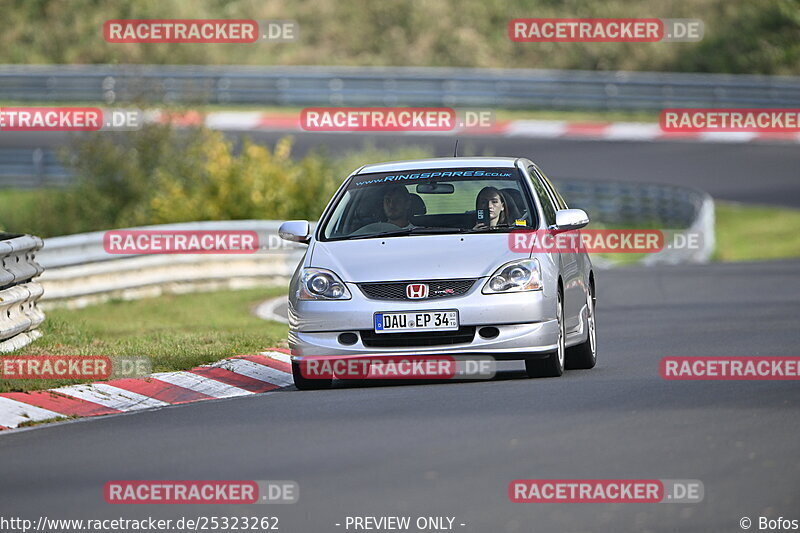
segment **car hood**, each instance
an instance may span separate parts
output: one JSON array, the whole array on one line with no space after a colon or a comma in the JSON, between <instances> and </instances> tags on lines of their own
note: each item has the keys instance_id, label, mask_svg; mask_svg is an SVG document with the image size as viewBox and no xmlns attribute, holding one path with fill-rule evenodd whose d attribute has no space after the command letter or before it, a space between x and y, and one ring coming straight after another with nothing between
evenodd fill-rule
<instances>
[{"instance_id":1,"label":"car hood","mask_svg":"<svg viewBox=\"0 0 800 533\"><path fill-rule=\"evenodd\" d=\"M467 278L475 278L489 276L501 265L509 261L526 257L526 255L509 251L508 233L495 234L441 235L420 235L345 241L315 242L309 266L331 269L346 282Z\"/></svg>"}]
</instances>

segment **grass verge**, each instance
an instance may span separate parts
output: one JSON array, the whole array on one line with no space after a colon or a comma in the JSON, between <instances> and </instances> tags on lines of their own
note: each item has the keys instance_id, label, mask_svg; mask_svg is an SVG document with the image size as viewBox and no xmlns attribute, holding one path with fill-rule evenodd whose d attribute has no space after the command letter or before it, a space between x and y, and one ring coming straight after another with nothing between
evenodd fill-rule
<instances>
[{"instance_id":1,"label":"grass verge","mask_svg":"<svg viewBox=\"0 0 800 533\"><path fill-rule=\"evenodd\" d=\"M720 261L745 261L796 258L800 256L800 210L767 206L756 206L727 202L716 202L716 247L714 259Z\"/></svg>"},{"instance_id":2,"label":"grass verge","mask_svg":"<svg viewBox=\"0 0 800 533\"><path fill-rule=\"evenodd\" d=\"M59 309L48 311L47 318L41 328L45 335L31 345L16 351L12 355L63 355L146 356L150 358L154 372L188 369L236 355L260 352L270 347L285 346L287 329L285 325L256 318L251 312L252 307L265 299L285 293L285 289L277 288L161 296L160 298L131 301L116 301L75 310ZM81 382L73 380L0 380L0 392L20 391L44 389Z\"/></svg>"},{"instance_id":3,"label":"grass verge","mask_svg":"<svg viewBox=\"0 0 800 533\"><path fill-rule=\"evenodd\" d=\"M731 202L715 201L715 249L711 260L722 262L731 262L800 258L800 210L783 207L757 206ZM648 254L614 253L592 254L603 258L619 266L635 264ZM611 227L592 225L592 229L612 229ZM637 229L658 229L650 226L637 226ZM632 229L631 225L622 228L614 227L613 229Z\"/></svg>"}]
</instances>

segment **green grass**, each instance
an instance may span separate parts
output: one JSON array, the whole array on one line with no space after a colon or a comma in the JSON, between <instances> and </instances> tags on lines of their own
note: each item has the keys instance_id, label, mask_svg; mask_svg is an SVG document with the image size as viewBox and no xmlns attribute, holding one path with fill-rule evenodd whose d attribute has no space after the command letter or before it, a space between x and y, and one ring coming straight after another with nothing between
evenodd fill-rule
<instances>
[{"instance_id":1,"label":"green grass","mask_svg":"<svg viewBox=\"0 0 800 533\"><path fill-rule=\"evenodd\" d=\"M145 356L150 358L154 372L187 369L235 355L261 352L270 347L286 346L286 325L260 319L251 314L252 307L261 301L285 293L285 289L252 289L239 291L225 291L179 295L168 295L157 298L132 301L116 301L75 310L59 309L48 311L46 320L42 326L43 338L11 355L66 355ZM79 381L29 380L0 380L0 392L44 389L74 383Z\"/></svg>"},{"instance_id":2,"label":"green grass","mask_svg":"<svg viewBox=\"0 0 800 533\"><path fill-rule=\"evenodd\" d=\"M598 257L610 261L613 265L620 266L627 266L634 265L645 258L649 254L639 253L592 253L590 257Z\"/></svg>"},{"instance_id":3,"label":"green grass","mask_svg":"<svg viewBox=\"0 0 800 533\"><path fill-rule=\"evenodd\" d=\"M73 420L81 417L74 415L70 416L62 416L39 420L28 420L20 423L15 427L20 428L26 428L39 426L56 422L63 422L67 420Z\"/></svg>"},{"instance_id":4,"label":"green grass","mask_svg":"<svg viewBox=\"0 0 800 533\"><path fill-rule=\"evenodd\" d=\"M40 226L38 214L40 210L39 206L43 204L49 196L62 193L60 191L51 189L6 189L0 188L0 231L4 230L13 233L28 233L39 234Z\"/></svg>"},{"instance_id":5,"label":"green grass","mask_svg":"<svg viewBox=\"0 0 800 533\"><path fill-rule=\"evenodd\" d=\"M712 257L714 261L729 262L786 259L800 257L800 210L782 207L760 206L730 202L718 201L715 204L715 250ZM647 254L604 253L595 255L611 261L617 265L628 265L633 264L644 258ZM609 227L593 224L589 228L596 229L612 229ZM638 225L636 229L654 229L653 225ZM613 229L630 229L634 226L614 227Z\"/></svg>"},{"instance_id":6,"label":"green grass","mask_svg":"<svg viewBox=\"0 0 800 533\"><path fill-rule=\"evenodd\" d=\"M800 257L800 210L763 206L755 206L726 202L716 202L716 248L714 259L720 261L743 261L793 258Z\"/></svg>"}]
</instances>

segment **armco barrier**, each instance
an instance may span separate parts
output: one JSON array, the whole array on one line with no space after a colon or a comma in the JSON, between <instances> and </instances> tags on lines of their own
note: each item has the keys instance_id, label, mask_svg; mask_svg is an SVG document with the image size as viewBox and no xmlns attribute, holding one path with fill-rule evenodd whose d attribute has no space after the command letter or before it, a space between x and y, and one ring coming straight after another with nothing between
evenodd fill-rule
<instances>
[{"instance_id":1,"label":"armco barrier","mask_svg":"<svg viewBox=\"0 0 800 533\"><path fill-rule=\"evenodd\" d=\"M165 293L181 293L202 290L264 286L285 286L306 246L281 240L278 236L279 221L242 220L238 221L211 221L148 226L129 229L188 230L223 230L256 231L261 249L252 254L162 254L144 255L107 253L103 246L103 231L47 239L38 260L47 268L41 280L46 290L45 306L62 306L79 307L116 298L127 299L159 295Z\"/></svg>"},{"instance_id":2,"label":"armco barrier","mask_svg":"<svg viewBox=\"0 0 800 533\"><path fill-rule=\"evenodd\" d=\"M42 266L36 261L35 254L42 247L43 241L36 236L24 235L0 234L0 353L12 351L29 343L41 335L37 328L44 321L44 315L37 304L43 293L42 284L32 280L43 272Z\"/></svg>"},{"instance_id":3,"label":"armco barrier","mask_svg":"<svg viewBox=\"0 0 800 533\"><path fill-rule=\"evenodd\" d=\"M592 221L611 227L652 228L674 230L685 235L696 234L701 236L699 247L666 249L646 256L641 262L647 265L689 263L704 263L710 261L715 245L715 231L714 202L710 195L700 190L680 186L592 180L554 179L555 184L570 207L584 209Z\"/></svg>"},{"instance_id":4,"label":"armco barrier","mask_svg":"<svg viewBox=\"0 0 800 533\"><path fill-rule=\"evenodd\" d=\"M651 223L658 227L688 227L694 219L700 202L707 194L686 187L657 184L646 184L615 181L582 180L574 179L554 179L556 186L571 207L584 209L590 214L592 219L607 225L625 225Z\"/></svg>"},{"instance_id":5,"label":"armco barrier","mask_svg":"<svg viewBox=\"0 0 800 533\"><path fill-rule=\"evenodd\" d=\"M56 150L49 148L0 148L0 187L24 187L61 186L69 184L73 180L73 175L59 160Z\"/></svg>"},{"instance_id":6,"label":"armco barrier","mask_svg":"<svg viewBox=\"0 0 800 533\"><path fill-rule=\"evenodd\" d=\"M0 101L125 103L140 102L191 104L235 104L285 106L368 106L401 105L509 108L657 110L669 107L800 107L800 77L780 76L564 70L397 67L348 67L318 66L284 67L141 65L0 65Z\"/></svg>"}]
</instances>

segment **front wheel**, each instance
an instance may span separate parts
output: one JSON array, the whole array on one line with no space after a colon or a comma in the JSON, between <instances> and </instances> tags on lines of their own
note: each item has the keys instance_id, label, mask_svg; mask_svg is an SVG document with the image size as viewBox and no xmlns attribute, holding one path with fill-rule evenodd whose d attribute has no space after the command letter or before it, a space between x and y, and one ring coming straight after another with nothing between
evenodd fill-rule
<instances>
[{"instance_id":1,"label":"front wheel","mask_svg":"<svg viewBox=\"0 0 800 533\"><path fill-rule=\"evenodd\" d=\"M291 363L294 383L297 389L302 390L312 390L327 389L331 387L332 383L332 379L315 379L307 378L302 375L301 366L299 362L293 361Z\"/></svg>"},{"instance_id":2,"label":"front wheel","mask_svg":"<svg viewBox=\"0 0 800 533\"><path fill-rule=\"evenodd\" d=\"M559 335L558 336L557 349L549 353L546 357L538 359L526 359L525 363L527 376L531 378L546 377L558 377L563 374L565 366L565 326L563 316L563 299L560 290L558 294L556 315L557 319Z\"/></svg>"},{"instance_id":3,"label":"front wheel","mask_svg":"<svg viewBox=\"0 0 800 533\"><path fill-rule=\"evenodd\" d=\"M590 285L587 297L587 337L586 341L567 350L566 355L566 363L568 369L592 369L596 364L596 329L595 306L594 288Z\"/></svg>"}]
</instances>

